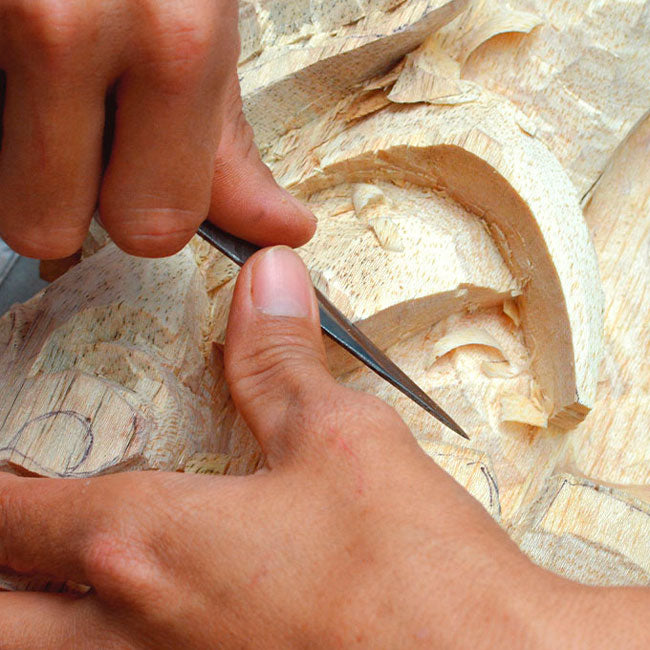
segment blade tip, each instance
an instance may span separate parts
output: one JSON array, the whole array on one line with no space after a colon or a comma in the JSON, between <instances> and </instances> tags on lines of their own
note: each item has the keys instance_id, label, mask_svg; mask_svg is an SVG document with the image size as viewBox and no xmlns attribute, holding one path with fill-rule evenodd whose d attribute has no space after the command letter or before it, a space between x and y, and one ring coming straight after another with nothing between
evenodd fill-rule
<instances>
[{"instance_id":1,"label":"blade tip","mask_svg":"<svg viewBox=\"0 0 650 650\"><path fill-rule=\"evenodd\" d=\"M450 429L465 439L469 441L470 439L466 432L454 421L452 419L452 425L448 425Z\"/></svg>"}]
</instances>

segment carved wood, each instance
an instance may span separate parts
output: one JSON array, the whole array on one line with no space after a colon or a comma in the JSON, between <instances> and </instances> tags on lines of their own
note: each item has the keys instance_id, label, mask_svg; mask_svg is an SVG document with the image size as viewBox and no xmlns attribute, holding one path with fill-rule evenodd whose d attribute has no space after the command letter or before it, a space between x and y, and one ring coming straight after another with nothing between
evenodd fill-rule
<instances>
[{"instance_id":1,"label":"carved wood","mask_svg":"<svg viewBox=\"0 0 650 650\"><path fill-rule=\"evenodd\" d=\"M650 584L650 443L648 437L648 261L650 218L650 118L642 114L650 102L650 3L602 1L576 4L537 0L506 3L482 1L263 0L241 3L242 58L240 65L244 101L264 157L278 179L311 206L320 219L318 234L301 252L317 284L470 432L467 445L333 345L328 348L330 365L341 383L379 395L399 411L424 449L476 497L536 562L568 577L592 584ZM49 476L79 476L141 468L239 474L252 472L264 462L257 444L233 408L222 376L221 345L236 268L197 239L172 259L140 260L121 253L94 223L80 262L27 304L16 306L0 320L0 467L6 471ZM13 577L0 585L39 588L43 581Z\"/></svg>"}]
</instances>

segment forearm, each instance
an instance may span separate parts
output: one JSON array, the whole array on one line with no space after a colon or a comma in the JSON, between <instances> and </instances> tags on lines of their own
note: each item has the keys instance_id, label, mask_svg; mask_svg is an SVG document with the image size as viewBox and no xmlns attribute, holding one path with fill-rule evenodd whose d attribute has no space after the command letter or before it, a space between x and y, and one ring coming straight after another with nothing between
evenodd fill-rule
<instances>
[{"instance_id":1,"label":"forearm","mask_svg":"<svg viewBox=\"0 0 650 650\"><path fill-rule=\"evenodd\" d=\"M590 648L590 650L630 649L650 647L650 592L647 588L629 587L608 588L602 587L589 587L562 580L553 591L556 613L549 623L559 629L562 648Z\"/></svg>"},{"instance_id":2,"label":"forearm","mask_svg":"<svg viewBox=\"0 0 650 650\"><path fill-rule=\"evenodd\" d=\"M502 568L498 570L482 571L471 580L462 580L463 588L458 586L463 572L454 571L456 607L449 607L446 626L441 630L436 647L486 649L527 648L537 650L555 649L624 650L650 647L650 589L639 587L591 587L567 580L533 564L517 549L515 554L504 542L504 552L497 562ZM450 588L430 599L429 608L441 608L441 601L450 599Z\"/></svg>"}]
</instances>

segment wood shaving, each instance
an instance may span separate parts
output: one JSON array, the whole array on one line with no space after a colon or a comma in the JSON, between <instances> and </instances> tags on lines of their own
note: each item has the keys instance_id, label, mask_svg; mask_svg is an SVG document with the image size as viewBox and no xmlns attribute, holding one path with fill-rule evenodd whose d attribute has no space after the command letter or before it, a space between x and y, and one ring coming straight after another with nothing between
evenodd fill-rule
<instances>
[{"instance_id":1,"label":"wood shaving","mask_svg":"<svg viewBox=\"0 0 650 650\"><path fill-rule=\"evenodd\" d=\"M433 347L433 352L434 362L449 352L459 347L470 345L480 345L492 348L498 350L505 359L506 355L500 343L490 334L485 330L475 327L469 327L455 331L438 340Z\"/></svg>"},{"instance_id":2,"label":"wood shaving","mask_svg":"<svg viewBox=\"0 0 650 650\"><path fill-rule=\"evenodd\" d=\"M367 220L370 213L379 207L386 205L386 197L381 189L373 185L364 183L354 185L352 198L354 209L358 217L363 220Z\"/></svg>"},{"instance_id":3,"label":"wood shaving","mask_svg":"<svg viewBox=\"0 0 650 650\"><path fill-rule=\"evenodd\" d=\"M517 376L521 372L519 369L505 361L500 362L496 361L483 361L481 364L481 372L490 378L508 379Z\"/></svg>"},{"instance_id":4,"label":"wood shaving","mask_svg":"<svg viewBox=\"0 0 650 650\"><path fill-rule=\"evenodd\" d=\"M521 320L518 306L516 300L509 299L504 302L503 307L503 311L513 322L518 328L521 324Z\"/></svg>"},{"instance_id":5,"label":"wood shaving","mask_svg":"<svg viewBox=\"0 0 650 650\"><path fill-rule=\"evenodd\" d=\"M389 100L395 103L412 103L425 102L436 105L465 103L478 99L482 90L474 83L460 78L460 66L441 46L434 36L428 39L416 52L407 56L404 68L388 96Z\"/></svg>"},{"instance_id":6,"label":"wood shaving","mask_svg":"<svg viewBox=\"0 0 650 650\"><path fill-rule=\"evenodd\" d=\"M388 251L395 252L402 252L405 250L397 224L388 216L370 218L368 222L382 248Z\"/></svg>"},{"instance_id":7,"label":"wood shaving","mask_svg":"<svg viewBox=\"0 0 650 650\"><path fill-rule=\"evenodd\" d=\"M548 416L533 400L518 393L512 392L507 392L502 394L500 399L501 407L501 421L514 422L545 428L548 423Z\"/></svg>"},{"instance_id":8,"label":"wood shaving","mask_svg":"<svg viewBox=\"0 0 650 650\"><path fill-rule=\"evenodd\" d=\"M514 10L506 6L500 6L491 10L484 20L476 25L463 39L461 51L461 60L463 64L478 47L496 35L513 32L528 33L544 22L539 16L529 12Z\"/></svg>"},{"instance_id":9,"label":"wood shaving","mask_svg":"<svg viewBox=\"0 0 650 650\"><path fill-rule=\"evenodd\" d=\"M393 252L404 252L404 247L397 224L390 216L388 203L382 189L370 184L358 184L354 186L352 199L356 215L361 220L373 231L379 243L383 249Z\"/></svg>"}]
</instances>

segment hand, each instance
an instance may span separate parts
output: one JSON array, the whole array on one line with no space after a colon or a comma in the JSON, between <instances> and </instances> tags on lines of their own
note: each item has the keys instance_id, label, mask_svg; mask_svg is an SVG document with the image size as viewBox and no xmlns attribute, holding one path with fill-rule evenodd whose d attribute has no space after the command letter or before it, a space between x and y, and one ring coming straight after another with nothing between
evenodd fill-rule
<instances>
[{"instance_id":1,"label":"hand","mask_svg":"<svg viewBox=\"0 0 650 650\"><path fill-rule=\"evenodd\" d=\"M89 480L61 480L0 476L0 564L21 572L43 573L89 585L94 589L81 599L38 593L0 593L0 648L293 648L419 648L630 647L635 633L647 631L647 592L629 590L591 590L558 578L532 565L474 499L422 452L397 413L379 400L341 387L327 373L314 295L301 260L285 247L258 252L241 271L233 300L226 345L226 371L233 399L266 453L267 468L249 477L228 477L150 472L113 475Z\"/></svg>"},{"instance_id":2,"label":"hand","mask_svg":"<svg viewBox=\"0 0 650 650\"><path fill-rule=\"evenodd\" d=\"M107 0L99 3L80 0L0 0L0 67L7 74L0 163L0 236L20 254L45 259L68 257L81 247L98 200L101 220L115 242L127 252L144 256L168 256L183 247L206 216L226 230L260 245L305 243L315 231L315 221L310 211L277 186L255 149L252 132L243 115L237 72L239 46L237 0ZM115 131L109 165L102 178L102 141L107 93L114 88L117 105Z\"/></svg>"}]
</instances>

